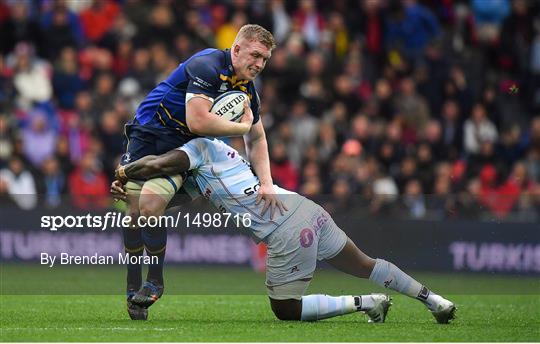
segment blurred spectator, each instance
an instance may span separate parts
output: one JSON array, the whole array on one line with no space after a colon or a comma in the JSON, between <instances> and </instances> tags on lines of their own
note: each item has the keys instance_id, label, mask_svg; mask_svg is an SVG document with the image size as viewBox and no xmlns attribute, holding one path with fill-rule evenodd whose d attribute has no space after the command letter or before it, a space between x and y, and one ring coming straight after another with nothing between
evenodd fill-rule
<instances>
[{"instance_id":1,"label":"blurred spectator","mask_svg":"<svg viewBox=\"0 0 540 344\"><path fill-rule=\"evenodd\" d=\"M438 20L433 13L423 6L418 4L416 0L406 0L402 2L394 2L395 6L393 12L392 20L389 20L386 27L387 33L386 39L387 43L390 47L401 49L410 57L417 58L428 43L439 35L440 31Z\"/></svg>"},{"instance_id":2,"label":"blurred spectator","mask_svg":"<svg viewBox=\"0 0 540 344\"><path fill-rule=\"evenodd\" d=\"M455 211L454 197L451 193L451 185L450 178L443 176L438 176L435 181L434 187L434 191L433 195L426 195L426 201L427 215L430 219L437 220L442 220L446 218Z\"/></svg>"},{"instance_id":3,"label":"blurred spectator","mask_svg":"<svg viewBox=\"0 0 540 344\"><path fill-rule=\"evenodd\" d=\"M376 81L375 88L374 99L375 97L378 107L378 116L379 116L387 120L391 120L393 118L396 111L394 102L393 97L393 92L390 83L385 79L380 79Z\"/></svg>"},{"instance_id":4,"label":"blurred spectator","mask_svg":"<svg viewBox=\"0 0 540 344\"><path fill-rule=\"evenodd\" d=\"M58 160L61 170L65 175L69 175L73 171L74 167L72 161L70 153L70 148L68 138L60 136L56 142L55 153L56 159Z\"/></svg>"},{"instance_id":5,"label":"blurred spectator","mask_svg":"<svg viewBox=\"0 0 540 344\"><path fill-rule=\"evenodd\" d=\"M180 33L176 36L174 44L175 51L174 55L177 60L180 61L184 61L188 58L194 53L191 39L184 33Z\"/></svg>"},{"instance_id":6,"label":"blurred spectator","mask_svg":"<svg viewBox=\"0 0 540 344\"><path fill-rule=\"evenodd\" d=\"M432 153L437 161L446 159L448 156L446 155L445 148L442 138L442 131L441 126L439 121L435 120L430 120L425 127L423 131L420 136L421 142L428 144L431 147Z\"/></svg>"},{"instance_id":7,"label":"blurred spectator","mask_svg":"<svg viewBox=\"0 0 540 344\"><path fill-rule=\"evenodd\" d=\"M331 192L332 198L332 202L325 206L326 210L333 213L346 212L351 211L355 206L354 198L353 197L354 193L351 187L351 179L341 177L336 179L332 185Z\"/></svg>"},{"instance_id":8,"label":"blurred spectator","mask_svg":"<svg viewBox=\"0 0 540 344\"><path fill-rule=\"evenodd\" d=\"M27 159L36 167L41 165L43 161L51 156L54 151L56 139L56 133L48 124L44 115L37 113L31 120L29 127L22 130L22 136L24 147L24 152Z\"/></svg>"},{"instance_id":9,"label":"blurred spectator","mask_svg":"<svg viewBox=\"0 0 540 344\"><path fill-rule=\"evenodd\" d=\"M358 96L355 92L353 81L350 76L345 74L341 74L334 78L334 88L335 92L334 97L335 100L344 103L348 111L354 113L360 108L360 104Z\"/></svg>"},{"instance_id":10,"label":"blurred spectator","mask_svg":"<svg viewBox=\"0 0 540 344\"><path fill-rule=\"evenodd\" d=\"M73 109L75 101L76 94L84 88L84 82L79 75L76 51L70 47L66 47L61 51L59 60L56 64L52 80L54 92L58 100L58 107L65 109Z\"/></svg>"},{"instance_id":11,"label":"blurred spectator","mask_svg":"<svg viewBox=\"0 0 540 344\"><path fill-rule=\"evenodd\" d=\"M18 156L13 156L10 160L8 166L0 171L0 194L8 194L13 202L20 208L26 210L33 209L37 203L37 196L34 178L24 165L23 161Z\"/></svg>"},{"instance_id":12,"label":"blurred spectator","mask_svg":"<svg viewBox=\"0 0 540 344\"><path fill-rule=\"evenodd\" d=\"M98 162L94 153L86 153L83 156L77 169L70 174L68 182L69 190L74 205L78 208L86 210L97 209L102 209L106 207L108 203L109 191L109 183Z\"/></svg>"},{"instance_id":13,"label":"blurred spectator","mask_svg":"<svg viewBox=\"0 0 540 344\"><path fill-rule=\"evenodd\" d=\"M90 93L86 90L82 90L76 94L74 102L75 108L75 112L77 116L84 120L91 120L98 117L98 114L94 113L94 110L92 104L92 97Z\"/></svg>"},{"instance_id":14,"label":"blurred spectator","mask_svg":"<svg viewBox=\"0 0 540 344\"><path fill-rule=\"evenodd\" d=\"M460 119L460 111L459 106L454 100L448 100L443 105L441 118L442 140L445 148L443 154L447 157L457 157L461 151L463 146L463 125Z\"/></svg>"},{"instance_id":15,"label":"blurred spectator","mask_svg":"<svg viewBox=\"0 0 540 344\"><path fill-rule=\"evenodd\" d=\"M433 193L433 187L435 171L434 172L435 163L433 158L432 147L425 143L421 143L418 147L417 152L417 170L418 178L421 184L423 191L427 193Z\"/></svg>"},{"instance_id":16,"label":"blurred spectator","mask_svg":"<svg viewBox=\"0 0 540 344\"><path fill-rule=\"evenodd\" d=\"M117 43L116 50L114 57L113 66L113 71L116 77L119 78L124 77L128 72L131 66L132 62L133 49L133 45L131 40L122 40Z\"/></svg>"},{"instance_id":17,"label":"blurred spectator","mask_svg":"<svg viewBox=\"0 0 540 344\"><path fill-rule=\"evenodd\" d=\"M12 80L12 72L5 64L5 60L2 54L0 54L0 109L7 109L10 107L15 94L14 87Z\"/></svg>"},{"instance_id":18,"label":"blurred spectator","mask_svg":"<svg viewBox=\"0 0 540 344\"><path fill-rule=\"evenodd\" d=\"M499 38L500 27L503 21L510 11L510 4L508 0L494 0L490 1L480 0L472 0L472 8L474 16L475 28L476 29L475 33L479 41L487 43L491 43Z\"/></svg>"},{"instance_id":19,"label":"blurred spectator","mask_svg":"<svg viewBox=\"0 0 540 344\"><path fill-rule=\"evenodd\" d=\"M114 102L115 92L115 80L112 74L108 73L102 73L96 77L95 84L95 91L92 98L92 113L99 117L93 119L97 122L104 112L108 109L112 108Z\"/></svg>"},{"instance_id":20,"label":"blurred spectator","mask_svg":"<svg viewBox=\"0 0 540 344\"><path fill-rule=\"evenodd\" d=\"M283 43L288 35L290 29L291 23L290 15L286 12L283 0L270 0L270 7L272 15L273 25L273 34L276 41L279 44Z\"/></svg>"},{"instance_id":21,"label":"blurred spectator","mask_svg":"<svg viewBox=\"0 0 540 344\"><path fill-rule=\"evenodd\" d=\"M467 183L465 190L462 190L457 196L456 209L458 218L475 220L479 219L479 216L481 212L481 207L479 202L480 194L480 181L477 179L470 179Z\"/></svg>"},{"instance_id":22,"label":"blurred spectator","mask_svg":"<svg viewBox=\"0 0 540 344\"><path fill-rule=\"evenodd\" d=\"M10 120L10 118L4 114L0 113L0 168L3 168L12 154L14 149L14 145L15 133L14 127Z\"/></svg>"},{"instance_id":23,"label":"blurred spectator","mask_svg":"<svg viewBox=\"0 0 540 344\"><path fill-rule=\"evenodd\" d=\"M293 20L300 29L307 43L311 48L315 48L317 46L322 35L321 34L325 27L325 20L317 8L317 3L313 0L299 0L299 9L293 14Z\"/></svg>"},{"instance_id":24,"label":"blurred spectator","mask_svg":"<svg viewBox=\"0 0 540 344\"><path fill-rule=\"evenodd\" d=\"M317 137L319 123L308 111L306 102L302 100L298 100L293 105L291 111L291 125L293 133L291 143L288 148L291 159L295 166L299 166L301 161L302 152L310 145L314 143Z\"/></svg>"},{"instance_id":25,"label":"blurred spectator","mask_svg":"<svg viewBox=\"0 0 540 344\"><path fill-rule=\"evenodd\" d=\"M480 188L478 198L479 202L493 213L496 217L505 217L512 208L516 200L515 190L513 188L501 187L497 184L498 175L497 171L493 165L490 164L483 167L480 173Z\"/></svg>"},{"instance_id":26,"label":"blurred spectator","mask_svg":"<svg viewBox=\"0 0 540 344\"><path fill-rule=\"evenodd\" d=\"M29 2L21 1L12 2L10 9L10 17L5 21L0 21L0 53L7 54L13 50L17 42L21 42L23 41L31 44L34 46L39 46L42 42L42 38L38 23L31 18Z\"/></svg>"},{"instance_id":27,"label":"blurred spectator","mask_svg":"<svg viewBox=\"0 0 540 344\"><path fill-rule=\"evenodd\" d=\"M194 41L194 45L197 46L197 49L205 48L213 45L214 41L214 36L212 31L208 24L203 21L199 12L192 10L188 10L185 14L184 18L186 26L186 30L188 34L192 39Z\"/></svg>"},{"instance_id":28,"label":"blurred spectator","mask_svg":"<svg viewBox=\"0 0 540 344\"><path fill-rule=\"evenodd\" d=\"M53 92L50 77L48 65L40 62L34 57L33 47L25 43L18 43L15 49L15 60L13 81L18 97L18 103L20 107L27 109L35 102L46 102L50 100Z\"/></svg>"},{"instance_id":29,"label":"blurred spectator","mask_svg":"<svg viewBox=\"0 0 540 344\"><path fill-rule=\"evenodd\" d=\"M299 182L298 173L296 169L291 162L287 156L287 152L286 147L282 142L276 142L272 147L270 152L272 177L275 183L280 186L288 190L297 191Z\"/></svg>"},{"instance_id":30,"label":"blurred spectator","mask_svg":"<svg viewBox=\"0 0 540 344\"><path fill-rule=\"evenodd\" d=\"M380 170L380 168L374 160L369 163L373 166L370 173L373 173L373 180L372 189L373 195L372 202L370 208L370 212L375 213L384 214L384 209L392 205L393 202L397 200L399 192L398 188L393 179L389 176Z\"/></svg>"},{"instance_id":31,"label":"blurred spectator","mask_svg":"<svg viewBox=\"0 0 540 344\"><path fill-rule=\"evenodd\" d=\"M54 157L50 157L44 161L41 168L42 182L40 194L43 194L44 198L44 205L48 208L54 208L59 206L62 201L62 196L66 190L66 178L60 167L58 160Z\"/></svg>"},{"instance_id":32,"label":"blurred spectator","mask_svg":"<svg viewBox=\"0 0 540 344\"><path fill-rule=\"evenodd\" d=\"M148 45L155 42L160 42L165 44L169 44L173 41L176 34L175 22L176 20L173 13L167 5L163 4L158 4L151 9L147 24L140 27L143 29L137 34L137 41L142 44L147 46Z\"/></svg>"},{"instance_id":33,"label":"blurred spectator","mask_svg":"<svg viewBox=\"0 0 540 344\"><path fill-rule=\"evenodd\" d=\"M138 28L142 28L146 24L148 16L148 12L150 14L153 3L143 0L125 0L123 5L122 12L126 15L127 19L131 22Z\"/></svg>"},{"instance_id":34,"label":"blurred spectator","mask_svg":"<svg viewBox=\"0 0 540 344\"><path fill-rule=\"evenodd\" d=\"M323 38L333 42L334 49L333 54L339 58L343 58L348 51L349 47L349 34L348 29L345 24L345 20L341 13L337 12L332 12L329 16L328 24L326 29L323 34Z\"/></svg>"},{"instance_id":35,"label":"blurred spectator","mask_svg":"<svg viewBox=\"0 0 540 344\"><path fill-rule=\"evenodd\" d=\"M225 23L219 27L216 33L216 47L219 49L227 49L231 47L233 43L237 33L241 27L247 23L247 17L245 13L241 12L235 12L232 16L230 22Z\"/></svg>"},{"instance_id":36,"label":"blurred spectator","mask_svg":"<svg viewBox=\"0 0 540 344\"><path fill-rule=\"evenodd\" d=\"M62 1L57 1L50 12L45 13L42 19L43 36L47 38L47 43L43 42L44 44L43 48L45 56L52 60L56 59L64 47L74 47L79 46L82 38L82 31L80 27L80 23L76 15L68 9Z\"/></svg>"},{"instance_id":37,"label":"blurred spectator","mask_svg":"<svg viewBox=\"0 0 540 344\"><path fill-rule=\"evenodd\" d=\"M80 13L80 20L85 38L92 43L100 43L101 40L112 26L116 17L121 9L115 1L109 0L93 0L92 5Z\"/></svg>"},{"instance_id":38,"label":"blurred spectator","mask_svg":"<svg viewBox=\"0 0 540 344\"><path fill-rule=\"evenodd\" d=\"M318 149L318 156L323 163L328 162L334 155L338 148L336 141L336 135L333 127L331 123L326 122L322 122L319 127L319 141L317 145Z\"/></svg>"},{"instance_id":39,"label":"blurred spectator","mask_svg":"<svg viewBox=\"0 0 540 344\"><path fill-rule=\"evenodd\" d=\"M403 204L407 212L407 216L413 219L420 219L425 217L427 211L426 208L426 201L424 197L422 187L420 181L413 179L408 181L405 187L405 192L403 198Z\"/></svg>"},{"instance_id":40,"label":"blurred spectator","mask_svg":"<svg viewBox=\"0 0 540 344\"><path fill-rule=\"evenodd\" d=\"M100 140L107 149L105 150L104 161L104 166L106 171L114 170L116 167L115 160L124 152L123 139L123 128L121 123L125 122L120 119L117 113L113 111L106 111L102 116L100 125L98 131Z\"/></svg>"},{"instance_id":41,"label":"blurred spectator","mask_svg":"<svg viewBox=\"0 0 540 344\"><path fill-rule=\"evenodd\" d=\"M416 92L415 84L412 78L406 78L401 82L400 89L401 91L396 98L397 110L399 115L403 117L406 131L409 132L411 142L416 141L418 133L423 131L430 118L429 108L425 99Z\"/></svg>"},{"instance_id":42,"label":"blurred spectator","mask_svg":"<svg viewBox=\"0 0 540 344\"><path fill-rule=\"evenodd\" d=\"M485 108L482 104L476 104L473 108L471 117L464 122L464 147L466 152L470 154L478 153L480 148L481 143L486 142L494 143L498 137L498 133L494 124L488 119Z\"/></svg>"},{"instance_id":43,"label":"blurred spectator","mask_svg":"<svg viewBox=\"0 0 540 344\"><path fill-rule=\"evenodd\" d=\"M394 179L401 195L404 193L406 184L411 180L417 178L417 164L416 159L412 156L406 156L401 162L399 171Z\"/></svg>"},{"instance_id":44,"label":"blurred spectator","mask_svg":"<svg viewBox=\"0 0 540 344\"><path fill-rule=\"evenodd\" d=\"M360 31L365 41L365 49L368 57L369 56L374 58L369 61L372 61L375 65L376 59L382 55L384 46L385 28L385 20L381 12L381 0L375 0L373 1L366 1L362 2L363 9L362 13L364 17L354 24L360 24Z\"/></svg>"},{"instance_id":45,"label":"blurred spectator","mask_svg":"<svg viewBox=\"0 0 540 344\"><path fill-rule=\"evenodd\" d=\"M155 74L150 64L150 54L149 50L145 48L135 50L134 54L133 63L131 67L128 72L127 76L136 81L139 85L141 91L145 92L149 92L157 84Z\"/></svg>"},{"instance_id":46,"label":"blurred spectator","mask_svg":"<svg viewBox=\"0 0 540 344\"><path fill-rule=\"evenodd\" d=\"M520 139L522 135L519 125L515 124L504 129L501 134L499 142L497 146L497 152L506 163L513 165L517 160L521 159L524 155L524 144Z\"/></svg>"}]
</instances>

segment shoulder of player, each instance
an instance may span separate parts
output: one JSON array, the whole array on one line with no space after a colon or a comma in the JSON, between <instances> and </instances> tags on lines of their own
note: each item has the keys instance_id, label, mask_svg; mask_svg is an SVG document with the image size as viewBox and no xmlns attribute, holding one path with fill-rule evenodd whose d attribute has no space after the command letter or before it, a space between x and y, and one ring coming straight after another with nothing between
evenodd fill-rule
<instances>
[{"instance_id":1,"label":"shoulder of player","mask_svg":"<svg viewBox=\"0 0 540 344\"><path fill-rule=\"evenodd\" d=\"M218 71L223 68L224 60L224 55L222 50L210 48L199 52L195 54L190 58L186 62L186 66L193 67L199 67L209 69L209 68L214 69Z\"/></svg>"}]
</instances>

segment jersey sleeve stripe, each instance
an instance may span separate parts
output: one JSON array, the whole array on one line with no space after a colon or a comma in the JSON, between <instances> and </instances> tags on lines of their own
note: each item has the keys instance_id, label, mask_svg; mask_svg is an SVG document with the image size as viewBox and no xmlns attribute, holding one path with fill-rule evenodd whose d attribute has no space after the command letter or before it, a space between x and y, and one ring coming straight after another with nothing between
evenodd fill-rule
<instances>
[{"instance_id":1,"label":"jersey sleeve stripe","mask_svg":"<svg viewBox=\"0 0 540 344\"><path fill-rule=\"evenodd\" d=\"M169 118L170 119L175 122L182 126L187 128L186 124L185 124L177 119L172 117L172 116L168 110L163 104L164 103L160 103L160 107L163 108L163 109Z\"/></svg>"},{"instance_id":2,"label":"jersey sleeve stripe","mask_svg":"<svg viewBox=\"0 0 540 344\"><path fill-rule=\"evenodd\" d=\"M160 111L156 111L156 113L158 116L158 118L163 125L166 126L167 126L165 122L161 116L162 115L158 112Z\"/></svg>"}]
</instances>

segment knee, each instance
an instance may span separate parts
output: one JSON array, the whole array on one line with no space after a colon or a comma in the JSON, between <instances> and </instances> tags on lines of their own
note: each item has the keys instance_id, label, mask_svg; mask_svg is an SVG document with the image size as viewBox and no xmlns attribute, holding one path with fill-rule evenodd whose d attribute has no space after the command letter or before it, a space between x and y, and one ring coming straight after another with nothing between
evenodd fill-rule
<instances>
[{"instance_id":1,"label":"knee","mask_svg":"<svg viewBox=\"0 0 540 344\"><path fill-rule=\"evenodd\" d=\"M140 214L139 212L139 208L136 206L130 206L127 210L127 214L132 220L132 221L137 218Z\"/></svg>"},{"instance_id":2,"label":"knee","mask_svg":"<svg viewBox=\"0 0 540 344\"><path fill-rule=\"evenodd\" d=\"M277 319L284 321L297 321L301 319L301 301L292 299L290 300L278 300L270 299L271 303L271 307L273 312Z\"/></svg>"},{"instance_id":3,"label":"knee","mask_svg":"<svg viewBox=\"0 0 540 344\"><path fill-rule=\"evenodd\" d=\"M273 312L277 319L284 321L296 321L300 320L300 317L288 310L280 309L273 309Z\"/></svg>"},{"instance_id":4,"label":"knee","mask_svg":"<svg viewBox=\"0 0 540 344\"><path fill-rule=\"evenodd\" d=\"M366 255L362 260L361 258L361 266L364 271L368 272L369 275L375 266L376 260Z\"/></svg>"},{"instance_id":5,"label":"knee","mask_svg":"<svg viewBox=\"0 0 540 344\"><path fill-rule=\"evenodd\" d=\"M160 199L159 196L145 197L143 198L141 195L141 200L139 203L139 212L141 216L145 217L156 216L161 216L164 211L165 206L166 208L166 203L164 204L163 200Z\"/></svg>"}]
</instances>

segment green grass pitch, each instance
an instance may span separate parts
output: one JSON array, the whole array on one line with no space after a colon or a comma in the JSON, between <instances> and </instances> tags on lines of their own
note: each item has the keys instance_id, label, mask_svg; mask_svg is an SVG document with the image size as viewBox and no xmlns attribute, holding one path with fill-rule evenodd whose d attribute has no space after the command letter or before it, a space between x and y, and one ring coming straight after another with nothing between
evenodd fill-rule
<instances>
[{"instance_id":1,"label":"green grass pitch","mask_svg":"<svg viewBox=\"0 0 540 344\"><path fill-rule=\"evenodd\" d=\"M385 324L368 324L366 316L357 313L313 323L281 322L274 318L264 291L264 275L240 268L188 268L166 267L166 292L163 298L150 309L149 321L143 322L129 321L122 292L124 273L120 267L77 267L53 268L25 265L2 265L0 272L0 341L108 341L169 341L209 342L213 341L332 342L368 341L372 342L477 341L540 342L540 279L531 277L527 278L468 275L462 274L413 274L419 280L453 300L458 305L457 320L449 325L438 325L426 309L417 301L393 294L393 304ZM317 271L309 293L354 294L383 291L369 282L360 280L332 271Z\"/></svg>"}]
</instances>

